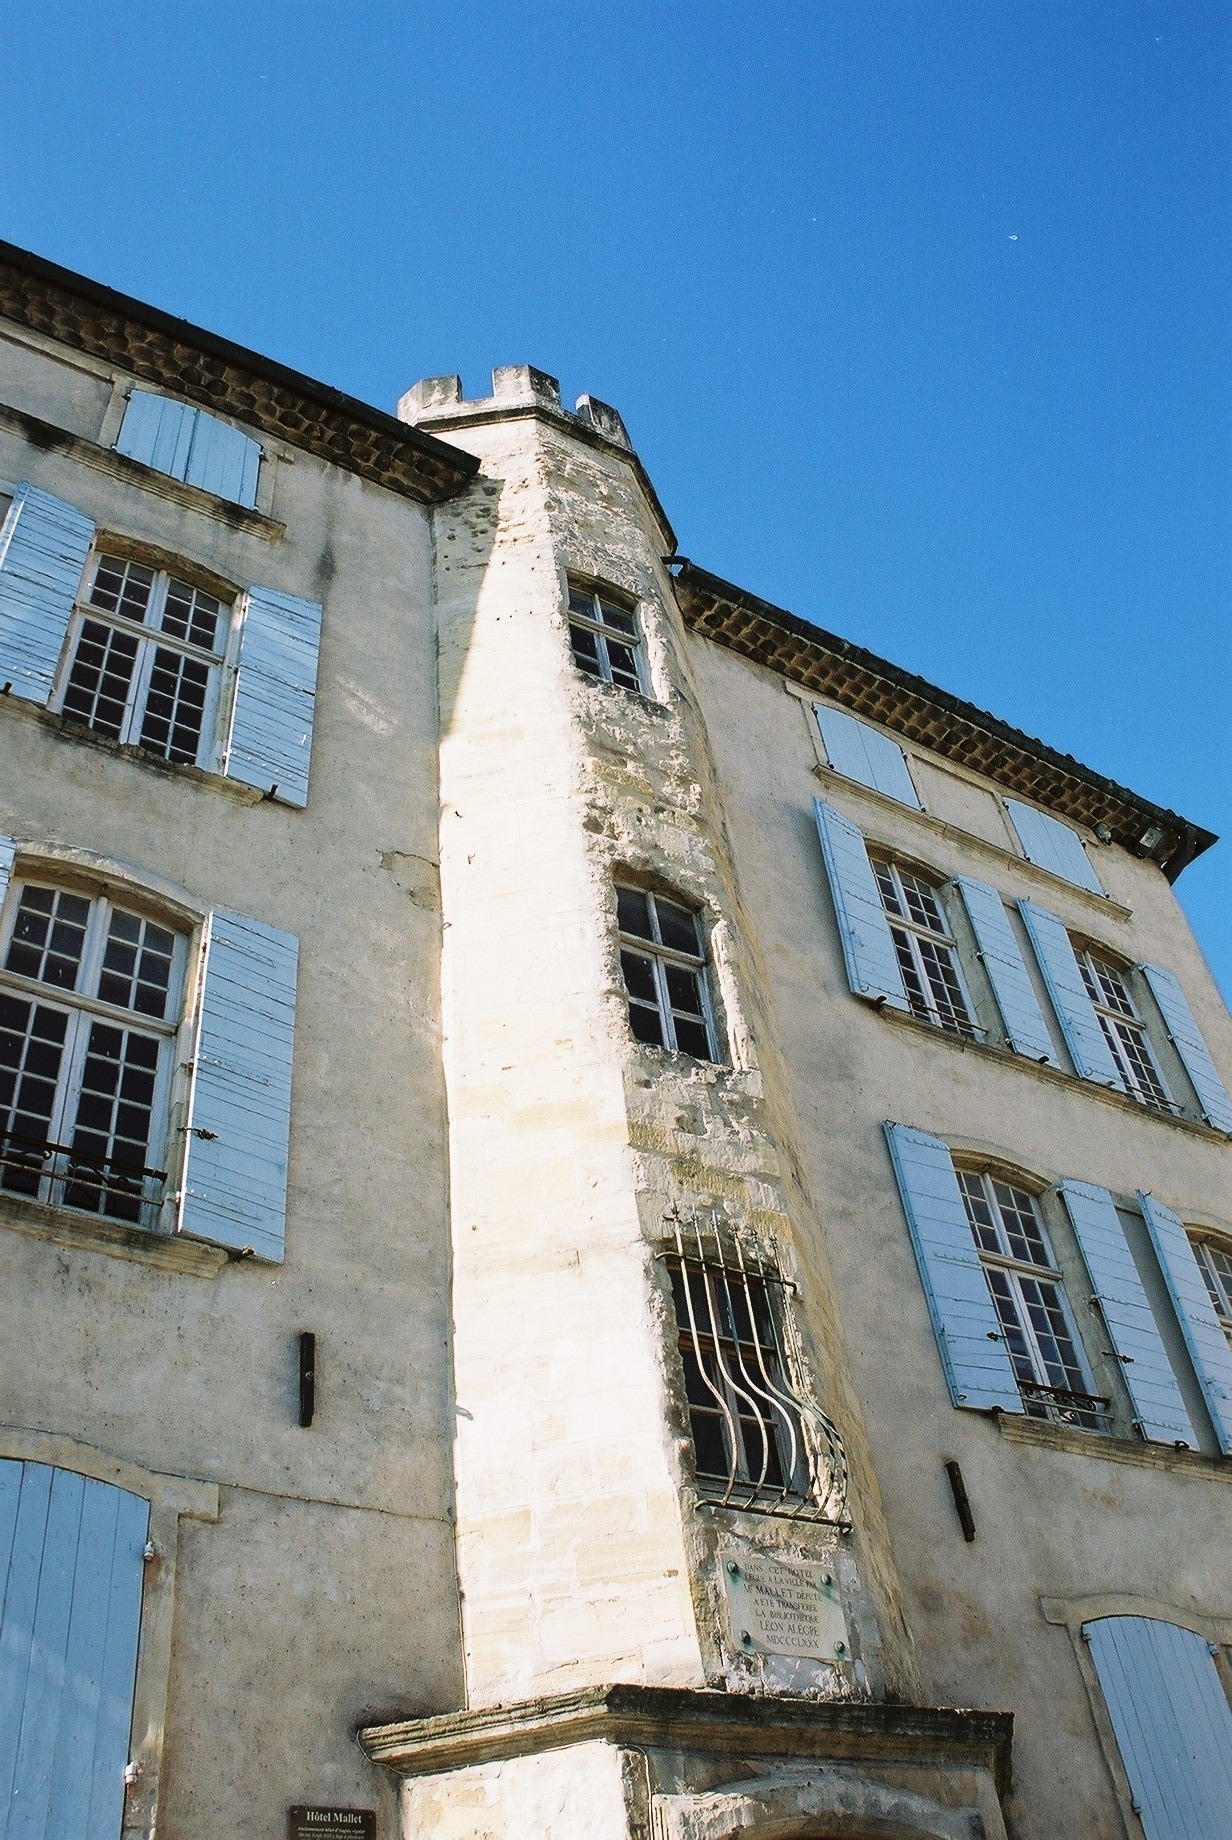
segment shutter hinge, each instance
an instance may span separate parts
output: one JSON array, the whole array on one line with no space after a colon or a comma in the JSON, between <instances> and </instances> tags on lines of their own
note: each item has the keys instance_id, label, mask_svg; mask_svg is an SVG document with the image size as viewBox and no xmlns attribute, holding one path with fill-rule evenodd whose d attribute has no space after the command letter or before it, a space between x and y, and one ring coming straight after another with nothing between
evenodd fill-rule
<instances>
[{"instance_id":1,"label":"shutter hinge","mask_svg":"<svg viewBox=\"0 0 1232 1840\"><path fill-rule=\"evenodd\" d=\"M217 1141L219 1134L204 1127L189 1127L188 1133L204 1141Z\"/></svg>"},{"instance_id":2,"label":"shutter hinge","mask_svg":"<svg viewBox=\"0 0 1232 1840\"><path fill-rule=\"evenodd\" d=\"M152 1540L147 1540L144 1547L142 1556L144 1561L149 1562L153 1560L159 1556L157 1548Z\"/></svg>"},{"instance_id":3,"label":"shutter hinge","mask_svg":"<svg viewBox=\"0 0 1232 1840\"><path fill-rule=\"evenodd\" d=\"M137 1783L142 1773L140 1764L135 1761L129 1761L126 1765L123 1772L123 1779L125 1784L130 1787Z\"/></svg>"}]
</instances>

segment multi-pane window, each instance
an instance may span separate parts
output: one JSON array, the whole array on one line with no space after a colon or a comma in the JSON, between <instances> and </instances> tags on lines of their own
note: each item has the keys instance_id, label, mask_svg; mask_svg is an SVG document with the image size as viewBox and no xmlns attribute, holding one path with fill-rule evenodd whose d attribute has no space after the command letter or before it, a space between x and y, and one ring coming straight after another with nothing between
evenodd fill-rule
<instances>
[{"instance_id":1,"label":"multi-pane window","mask_svg":"<svg viewBox=\"0 0 1232 1840\"><path fill-rule=\"evenodd\" d=\"M173 1042L179 1018L184 971L184 936L102 897L28 882L12 886L0 937L0 1189L129 1222L152 1223L166 1173L150 1167L163 1143Z\"/></svg>"},{"instance_id":2,"label":"multi-pane window","mask_svg":"<svg viewBox=\"0 0 1232 1840\"><path fill-rule=\"evenodd\" d=\"M58 706L64 715L116 740L130 743L169 761L204 765L211 754L228 611L219 598L165 571L117 555L99 554L90 562L84 593L70 626L67 661Z\"/></svg>"},{"instance_id":3,"label":"multi-pane window","mask_svg":"<svg viewBox=\"0 0 1232 1840\"><path fill-rule=\"evenodd\" d=\"M1153 1055L1143 1023L1136 1010L1122 972L1087 949L1076 947L1076 956L1087 993L1095 1009L1106 1042L1128 1093L1145 1105L1170 1112L1175 1109Z\"/></svg>"},{"instance_id":4,"label":"multi-pane window","mask_svg":"<svg viewBox=\"0 0 1232 1840\"><path fill-rule=\"evenodd\" d=\"M628 999L630 1023L634 1036L640 1041L715 1062L719 1058L697 916L686 907L643 889L617 886L618 920L621 937L621 963Z\"/></svg>"},{"instance_id":5,"label":"multi-pane window","mask_svg":"<svg viewBox=\"0 0 1232 1840\"><path fill-rule=\"evenodd\" d=\"M1106 1428L1109 1401L1094 1395L1065 1302L1062 1273L1057 1269L1034 1196L988 1172L958 1169L957 1176L967 1214L1027 1415L1095 1429Z\"/></svg>"},{"instance_id":6,"label":"multi-pane window","mask_svg":"<svg viewBox=\"0 0 1232 1840\"><path fill-rule=\"evenodd\" d=\"M1212 1303L1228 1341L1232 1345L1232 1249L1225 1245L1206 1240L1191 1242L1210 1295Z\"/></svg>"},{"instance_id":7,"label":"multi-pane window","mask_svg":"<svg viewBox=\"0 0 1232 1840\"><path fill-rule=\"evenodd\" d=\"M574 659L579 668L590 676L645 694L650 693L646 665L635 614L602 591L572 586L569 593L568 625Z\"/></svg>"},{"instance_id":8,"label":"multi-pane window","mask_svg":"<svg viewBox=\"0 0 1232 1840\"><path fill-rule=\"evenodd\" d=\"M872 858L872 864L911 1011L915 1015L953 1033L975 1038L980 1034L960 974L955 944L946 924L936 889L913 873L888 860Z\"/></svg>"},{"instance_id":9,"label":"multi-pane window","mask_svg":"<svg viewBox=\"0 0 1232 1840\"><path fill-rule=\"evenodd\" d=\"M794 1387L785 1340L784 1283L778 1273L761 1261L692 1233L686 1241L677 1231L677 1251L668 1258L698 1489L707 1498L734 1506L820 1518L839 1516L845 1487L845 1466L841 1444L832 1426Z\"/></svg>"}]
</instances>

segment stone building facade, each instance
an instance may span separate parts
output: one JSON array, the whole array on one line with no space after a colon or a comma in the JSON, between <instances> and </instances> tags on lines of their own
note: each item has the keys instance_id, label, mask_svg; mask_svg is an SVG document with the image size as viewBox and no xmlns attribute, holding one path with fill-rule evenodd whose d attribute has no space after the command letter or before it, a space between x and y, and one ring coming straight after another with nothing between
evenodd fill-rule
<instances>
[{"instance_id":1,"label":"stone building facade","mask_svg":"<svg viewBox=\"0 0 1232 1840\"><path fill-rule=\"evenodd\" d=\"M415 385L392 418L10 248L0 261L0 739L5 747L0 928L0 1234L7 1262L0 1539L7 1538L0 1770L12 1836L282 1834L291 1808L344 1811L334 1829L458 1840L848 1836L1213 1840L1230 1826L1226 1509L1232 1440L1231 1024L1169 886L1211 836L976 709L685 561L617 413L526 366L496 371L491 398L465 401L455 377Z\"/></svg>"}]
</instances>

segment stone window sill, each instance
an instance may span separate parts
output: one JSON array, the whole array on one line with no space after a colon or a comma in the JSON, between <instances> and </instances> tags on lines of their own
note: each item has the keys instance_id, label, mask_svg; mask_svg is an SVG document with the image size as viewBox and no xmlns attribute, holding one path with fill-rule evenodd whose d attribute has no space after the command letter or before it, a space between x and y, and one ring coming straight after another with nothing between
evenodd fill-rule
<instances>
[{"instance_id":1,"label":"stone window sill","mask_svg":"<svg viewBox=\"0 0 1232 1840\"><path fill-rule=\"evenodd\" d=\"M1189 1449L1181 1449L1133 1437L1127 1438L1067 1427L1013 1413L1000 1412L995 1415L1000 1434L1010 1442L1060 1450L1109 1461L1209 1477L1232 1483L1232 1461Z\"/></svg>"},{"instance_id":2,"label":"stone window sill","mask_svg":"<svg viewBox=\"0 0 1232 1840\"><path fill-rule=\"evenodd\" d=\"M25 698L0 692L0 709L12 716L33 721L55 733L61 740L97 750L175 779L188 781L226 794L247 805L270 802L268 795L260 789L217 772L191 764L166 760L135 745L121 742L88 728ZM275 799L281 810L295 809Z\"/></svg>"},{"instance_id":3,"label":"stone window sill","mask_svg":"<svg viewBox=\"0 0 1232 1840\"><path fill-rule=\"evenodd\" d=\"M115 1257L131 1259L162 1270L213 1279L231 1259L224 1249L186 1238L157 1233L72 1210L0 1193L0 1226L70 1248L83 1248Z\"/></svg>"}]
</instances>

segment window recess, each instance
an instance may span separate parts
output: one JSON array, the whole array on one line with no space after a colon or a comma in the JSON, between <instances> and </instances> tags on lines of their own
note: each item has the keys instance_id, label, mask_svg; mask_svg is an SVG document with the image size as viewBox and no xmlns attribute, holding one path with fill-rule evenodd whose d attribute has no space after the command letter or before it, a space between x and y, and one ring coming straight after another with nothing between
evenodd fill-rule
<instances>
[{"instance_id":1,"label":"window recess","mask_svg":"<svg viewBox=\"0 0 1232 1840\"><path fill-rule=\"evenodd\" d=\"M975 1039L983 1033L975 1021L958 962L957 948L942 912L938 891L915 873L887 859L871 857L872 866L911 1013L947 1031Z\"/></svg>"},{"instance_id":2,"label":"window recess","mask_svg":"<svg viewBox=\"0 0 1232 1840\"><path fill-rule=\"evenodd\" d=\"M212 765L220 682L231 612L218 597L172 574L115 554L101 553L93 558L69 629L66 660L55 705L66 718L171 762Z\"/></svg>"},{"instance_id":3,"label":"window recess","mask_svg":"<svg viewBox=\"0 0 1232 1840\"><path fill-rule=\"evenodd\" d=\"M169 1092L182 997L187 942L183 936L107 898L21 881L10 890L0 950L0 1190L146 1227L157 1226L167 1171L153 1166L165 1143Z\"/></svg>"},{"instance_id":4,"label":"window recess","mask_svg":"<svg viewBox=\"0 0 1232 1840\"><path fill-rule=\"evenodd\" d=\"M664 1255L670 1274L699 1495L716 1505L807 1520L846 1524L847 1467L841 1439L828 1418L792 1383L800 1364L795 1346L789 1347L788 1285L771 1263L738 1242L674 1217L674 1249Z\"/></svg>"},{"instance_id":5,"label":"window recess","mask_svg":"<svg viewBox=\"0 0 1232 1840\"><path fill-rule=\"evenodd\" d=\"M1065 1297L1063 1275L1056 1265L1034 1195L990 1172L959 1168L956 1172L969 1224L1027 1415L1089 1430L1108 1431L1111 1427L1111 1400L1094 1393Z\"/></svg>"},{"instance_id":6,"label":"window recess","mask_svg":"<svg viewBox=\"0 0 1232 1840\"><path fill-rule=\"evenodd\" d=\"M568 628L574 660L578 668L589 676L649 696L650 686L643 646L635 613L601 590L570 585L568 604Z\"/></svg>"},{"instance_id":7,"label":"window recess","mask_svg":"<svg viewBox=\"0 0 1232 1840\"><path fill-rule=\"evenodd\" d=\"M621 948L621 966L627 992L631 1030L639 1041L714 1062L720 1059L697 914L684 906L646 890L617 885L617 901Z\"/></svg>"},{"instance_id":8,"label":"window recess","mask_svg":"<svg viewBox=\"0 0 1232 1840\"><path fill-rule=\"evenodd\" d=\"M1181 1111L1168 1092L1148 1040L1146 1028L1135 1007L1123 972L1091 949L1075 943L1075 954L1083 983L1124 1090L1141 1104L1172 1114Z\"/></svg>"}]
</instances>

